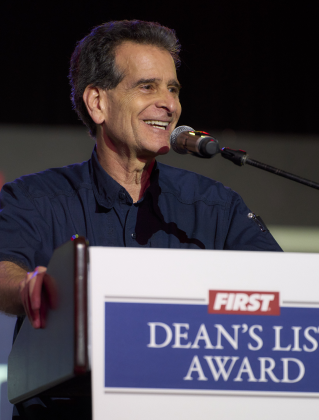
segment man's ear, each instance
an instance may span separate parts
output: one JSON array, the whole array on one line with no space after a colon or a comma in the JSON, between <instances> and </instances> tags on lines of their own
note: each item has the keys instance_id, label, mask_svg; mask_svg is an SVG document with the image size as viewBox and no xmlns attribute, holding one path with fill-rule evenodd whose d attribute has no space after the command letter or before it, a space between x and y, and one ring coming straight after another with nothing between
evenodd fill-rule
<instances>
[{"instance_id":1,"label":"man's ear","mask_svg":"<svg viewBox=\"0 0 319 420\"><path fill-rule=\"evenodd\" d=\"M93 121L97 124L101 124L105 121L105 116L103 111L105 110L105 105L104 103L105 99L105 95L102 94L105 92L97 87L87 86L83 94L83 100L86 106L87 110Z\"/></svg>"}]
</instances>

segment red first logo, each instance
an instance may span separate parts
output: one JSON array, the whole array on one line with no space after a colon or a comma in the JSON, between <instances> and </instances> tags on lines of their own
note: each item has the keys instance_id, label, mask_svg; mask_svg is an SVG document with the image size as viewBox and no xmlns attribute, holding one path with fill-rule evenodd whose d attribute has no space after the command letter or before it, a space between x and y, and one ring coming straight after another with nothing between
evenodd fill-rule
<instances>
[{"instance_id":1,"label":"red first logo","mask_svg":"<svg viewBox=\"0 0 319 420\"><path fill-rule=\"evenodd\" d=\"M209 290L209 298L208 313L232 314L253 315L280 315L279 296L279 292L233 291Z\"/></svg>"}]
</instances>

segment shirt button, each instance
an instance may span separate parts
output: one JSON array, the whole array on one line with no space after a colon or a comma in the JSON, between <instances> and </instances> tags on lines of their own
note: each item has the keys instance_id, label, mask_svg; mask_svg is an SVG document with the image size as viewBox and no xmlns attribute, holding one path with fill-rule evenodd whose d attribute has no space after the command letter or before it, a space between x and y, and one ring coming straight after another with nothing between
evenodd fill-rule
<instances>
[{"instance_id":1,"label":"shirt button","mask_svg":"<svg viewBox=\"0 0 319 420\"><path fill-rule=\"evenodd\" d=\"M122 191L120 191L119 194L119 198L123 200L124 200L126 196L124 192Z\"/></svg>"},{"instance_id":2,"label":"shirt button","mask_svg":"<svg viewBox=\"0 0 319 420\"><path fill-rule=\"evenodd\" d=\"M135 232L131 234L131 237L134 239L136 239L136 233Z\"/></svg>"}]
</instances>

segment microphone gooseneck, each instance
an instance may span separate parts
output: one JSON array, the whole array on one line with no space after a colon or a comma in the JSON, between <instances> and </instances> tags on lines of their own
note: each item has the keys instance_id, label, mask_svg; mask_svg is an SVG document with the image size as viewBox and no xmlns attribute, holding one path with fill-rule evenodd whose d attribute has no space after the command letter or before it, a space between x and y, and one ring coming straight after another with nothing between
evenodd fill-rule
<instances>
[{"instance_id":1,"label":"microphone gooseneck","mask_svg":"<svg viewBox=\"0 0 319 420\"><path fill-rule=\"evenodd\" d=\"M225 147L220 150L218 141L205 132L201 131L196 131L188 126L180 126L173 131L170 138L172 149L179 154L189 154L203 158L210 158L219 153L224 158L231 161L238 166L242 166L247 164L299 183L319 190L319 183L314 182L271 166L249 158L246 152L242 150L235 150Z\"/></svg>"}]
</instances>

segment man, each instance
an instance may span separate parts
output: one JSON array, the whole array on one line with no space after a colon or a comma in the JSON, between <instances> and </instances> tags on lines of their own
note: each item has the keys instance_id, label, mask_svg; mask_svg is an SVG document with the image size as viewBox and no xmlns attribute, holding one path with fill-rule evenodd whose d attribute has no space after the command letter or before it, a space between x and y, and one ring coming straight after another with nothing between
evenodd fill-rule
<instances>
[{"instance_id":1,"label":"man","mask_svg":"<svg viewBox=\"0 0 319 420\"><path fill-rule=\"evenodd\" d=\"M77 45L71 60L70 77L74 107L82 121L88 126L91 135L96 138L96 147L90 160L81 164L30 175L5 186L2 192L2 210L0 218L1 310L13 314L22 315L26 313L35 328L43 327L45 320L42 316L41 290L46 290L50 303L54 307L54 293L45 269L54 250L76 234L87 236L90 245L211 249L266 250L280 251L279 247L263 224L250 217L251 213L237 194L212 180L195 174L156 163L155 157L169 151L170 136L178 121L181 111L179 96L180 85L176 73L180 47L173 31L153 23L137 21L110 22L96 28Z\"/></svg>"}]
</instances>

